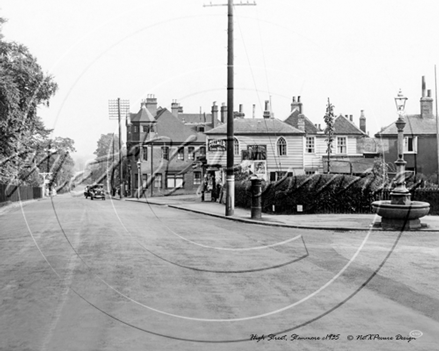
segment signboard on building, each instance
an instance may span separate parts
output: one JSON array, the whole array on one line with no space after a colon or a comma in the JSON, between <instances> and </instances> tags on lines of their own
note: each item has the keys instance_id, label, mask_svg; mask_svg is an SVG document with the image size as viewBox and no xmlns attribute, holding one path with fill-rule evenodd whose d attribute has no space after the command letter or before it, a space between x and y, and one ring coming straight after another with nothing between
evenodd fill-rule
<instances>
[{"instance_id":1,"label":"signboard on building","mask_svg":"<svg viewBox=\"0 0 440 351\"><path fill-rule=\"evenodd\" d=\"M209 139L208 142L208 151L222 151L226 150L226 140L220 139Z\"/></svg>"},{"instance_id":2,"label":"signboard on building","mask_svg":"<svg viewBox=\"0 0 440 351\"><path fill-rule=\"evenodd\" d=\"M244 160L241 165L243 170L243 171L249 173L250 175L254 175L261 179L267 181L267 164L265 160Z\"/></svg>"}]
</instances>

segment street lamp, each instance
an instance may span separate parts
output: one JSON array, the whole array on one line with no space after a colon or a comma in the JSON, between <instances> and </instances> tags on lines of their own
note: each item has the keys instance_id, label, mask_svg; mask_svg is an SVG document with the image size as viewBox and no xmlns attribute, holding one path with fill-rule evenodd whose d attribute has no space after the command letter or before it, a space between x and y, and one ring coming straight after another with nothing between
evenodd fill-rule
<instances>
[{"instance_id":1,"label":"street lamp","mask_svg":"<svg viewBox=\"0 0 440 351\"><path fill-rule=\"evenodd\" d=\"M138 174L138 198L139 200L141 189L141 161L140 158L137 162Z\"/></svg>"},{"instance_id":2,"label":"street lamp","mask_svg":"<svg viewBox=\"0 0 440 351\"><path fill-rule=\"evenodd\" d=\"M396 168L396 176L395 178L396 186L391 193L391 203L396 204L403 204L405 205L410 204L410 194L408 190L405 186L405 168L406 162L403 157L404 147L404 138L403 133L406 123L403 117L404 115L407 98L403 95L400 89L396 98L395 96L395 100L397 111L399 117L395 123L397 130L398 134L397 145L398 157L395 162Z\"/></svg>"}]
</instances>

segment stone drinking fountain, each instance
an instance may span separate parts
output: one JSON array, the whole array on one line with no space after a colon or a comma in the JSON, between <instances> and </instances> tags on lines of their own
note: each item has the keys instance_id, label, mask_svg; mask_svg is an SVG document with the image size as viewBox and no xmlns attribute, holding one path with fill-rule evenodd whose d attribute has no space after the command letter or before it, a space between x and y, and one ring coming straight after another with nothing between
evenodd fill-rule
<instances>
[{"instance_id":1,"label":"stone drinking fountain","mask_svg":"<svg viewBox=\"0 0 440 351\"><path fill-rule=\"evenodd\" d=\"M398 158L395 162L396 168L395 186L390 195L391 200L386 200L376 201L372 203L372 207L378 215L382 217L381 226L383 230L412 230L421 228L422 224L419 219L428 214L430 209L430 204L426 202L415 201L411 201L411 195L405 185L405 168L406 162L403 157L404 143L403 131L406 123L403 118L405 106L407 98L403 96L401 89L395 99L399 116L395 124L398 132L397 146L398 154Z\"/></svg>"}]
</instances>

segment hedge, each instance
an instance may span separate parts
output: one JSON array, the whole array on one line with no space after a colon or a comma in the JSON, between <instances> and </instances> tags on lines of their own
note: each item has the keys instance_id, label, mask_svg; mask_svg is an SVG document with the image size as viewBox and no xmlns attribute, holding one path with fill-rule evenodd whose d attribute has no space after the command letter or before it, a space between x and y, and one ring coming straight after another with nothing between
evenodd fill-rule
<instances>
[{"instance_id":1,"label":"hedge","mask_svg":"<svg viewBox=\"0 0 440 351\"><path fill-rule=\"evenodd\" d=\"M371 205L372 201L389 199L390 188L375 174L370 173L363 176L337 175L319 174L287 177L277 182L262 182L262 211L268 213L290 214L298 213L297 206L302 205L302 214L325 213L374 213ZM425 201L431 204L430 214L438 215L438 204L439 196L438 188L422 189L415 187L411 190L412 200ZM236 182L235 191L235 203L237 207L251 208L251 181Z\"/></svg>"}]
</instances>

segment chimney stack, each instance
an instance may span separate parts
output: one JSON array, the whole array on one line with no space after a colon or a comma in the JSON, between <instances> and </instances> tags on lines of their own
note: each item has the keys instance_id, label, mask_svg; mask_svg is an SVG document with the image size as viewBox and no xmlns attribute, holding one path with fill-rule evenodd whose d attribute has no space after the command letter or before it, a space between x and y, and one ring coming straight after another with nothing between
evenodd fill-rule
<instances>
[{"instance_id":1,"label":"chimney stack","mask_svg":"<svg viewBox=\"0 0 440 351\"><path fill-rule=\"evenodd\" d=\"M265 118L266 119L271 117L270 111L269 108L269 102L267 99L265 102L265 109L263 113L263 118Z\"/></svg>"},{"instance_id":2,"label":"chimney stack","mask_svg":"<svg viewBox=\"0 0 440 351\"><path fill-rule=\"evenodd\" d=\"M146 107L153 117L155 117L157 113L157 100L154 95L155 94L148 94L147 96L146 103Z\"/></svg>"},{"instance_id":3,"label":"chimney stack","mask_svg":"<svg viewBox=\"0 0 440 351\"><path fill-rule=\"evenodd\" d=\"M426 87L425 82L424 76L422 76L422 96L420 100L421 112L421 118L432 118L433 116L433 99L431 96L431 90L427 90L427 96L425 96Z\"/></svg>"},{"instance_id":4,"label":"chimney stack","mask_svg":"<svg viewBox=\"0 0 440 351\"><path fill-rule=\"evenodd\" d=\"M235 113L235 117L238 118L244 118L245 116L244 112L243 111L243 105L241 104L239 104L239 112Z\"/></svg>"},{"instance_id":5,"label":"chimney stack","mask_svg":"<svg viewBox=\"0 0 440 351\"><path fill-rule=\"evenodd\" d=\"M299 113L302 113L302 104L300 100L300 98L302 97L298 96L296 101L295 97L292 98L291 108L291 112L293 112L294 109L298 109Z\"/></svg>"},{"instance_id":6,"label":"chimney stack","mask_svg":"<svg viewBox=\"0 0 440 351\"><path fill-rule=\"evenodd\" d=\"M173 100L171 106L171 110L172 114L176 117L178 117L179 109L179 103L178 105L177 100Z\"/></svg>"},{"instance_id":7,"label":"chimney stack","mask_svg":"<svg viewBox=\"0 0 440 351\"><path fill-rule=\"evenodd\" d=\"M359 126L360 130L364 132L365 134L366 132L366 118L364 114L364 110L361 110L361 113L359 121Z\"/></svg>"},{"instance_id":8,"label":"chimney stack","mask_svg":"<svg viewBox=\"0 0 440 351\"><path fill-rule=\"evenodd\" d=\"M224 123L226 123L227 117L227 106L225 106L225 103L222 103L222 105L220 109L221 118L221 122Z\"/></svg>"},{"instance_id":9,"label":"chimney stack","mask_svg":"<svg viewBox=\"0 0 440 351\"><path fill-rule=\"evenodd\" d=\"M215 128L218 124L218 106L217 106L215 101L214 100L211 111L212 115L212 127Z\"/></svg>"}]
</instances>

